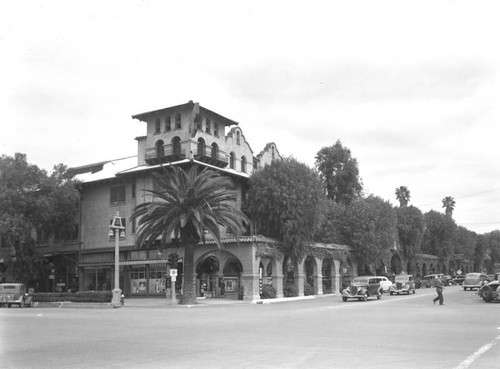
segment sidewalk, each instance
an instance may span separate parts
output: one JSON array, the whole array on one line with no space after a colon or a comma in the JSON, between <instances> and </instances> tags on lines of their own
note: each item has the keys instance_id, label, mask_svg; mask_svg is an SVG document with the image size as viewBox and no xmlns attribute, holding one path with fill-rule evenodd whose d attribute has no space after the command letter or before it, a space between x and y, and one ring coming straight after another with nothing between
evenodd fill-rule
<instances>
[{"instance_id":1,"label":"sidewalk","mask_svg":"<svg viewBox=\"0 0 500 369\"><path fill-rule=\"evenodd\" d=\"M154 297L133 297L125 298L123 308L140 308L149 307L153 308L168 307L198 307L216 305L249 304L264 304L279 303L329 297L334 298L340 296L336 294L328 294L326 295L317 295L269 299L247 300L238 300L222 298L209 298L205 299L201 298L196 299L197 303L193 305L180 305L178 300L176 304L172 304L170 299ZM99 309L114 308L110 303L83 303L61 302L33 303L32 307L37 308L69 308L92 309Z\"/></svg>"}]
</instances>

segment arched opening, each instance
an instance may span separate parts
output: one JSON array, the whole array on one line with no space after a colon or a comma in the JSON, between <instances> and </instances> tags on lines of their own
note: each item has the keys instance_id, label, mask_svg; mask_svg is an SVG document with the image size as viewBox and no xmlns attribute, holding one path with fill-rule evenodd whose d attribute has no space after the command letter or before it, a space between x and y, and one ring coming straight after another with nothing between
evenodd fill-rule
<instances>
[{"instance_id":1,"label":"arched opening","mask_svg":"<svg viewBox=\"0 0 500 369\"><path fill-rule=\"evenodd\" d=\"M235 169L235 156L234 152L231 152L230 155L230 167L231 169Z\"/></svg>"},{"instance_id":2,"label":"arched opening","mask_svg":"<svg viewBox=\"0 0 500 369\"><path fill-rule=\"evenodd\" d=\"M400 256L396 253L395 252L391 259L391 272L395 275L399 275L403 271L402 262Z\"/></svg>"},{"instance_id":3,"label":"arched opening","mask_svg":"<svg viewBox=\"0 0 500 369\"><path fill-rule=\"evenodd\" d=\"M241 283L241 276L243 272L243 268L241 263L238 259L234 258L227 261L223 269L222 284L224 287L225 297L227 298L238 299L240 295L242 298L243 294Z\"/></svg>"},{"instance_id":4,"label":"arched opening","mask_svg":"<svg viewBox=\"0 0 500 369\"><path fill-rule=\"evenodd\" d=\"M171 142L172 144L173 155L180 156L181 154L181 141L179 137L177 136L173 138Z\"/></svg>"},{"instance_id":5,"label":"arched opening","mask_svg":"<svg viewBox=\"0 0 500 369\"><path fill-rule=\"evenodd\" d=\"M246 171L247 161L245 156L242 156L241 161L241 171L245 173L246 173Z\"/></svg>"},{"instance_id":6,"label":"arched opening","mask_svg":"<svg viewBox=\"0 0 500 369\"><path fill-rule=\"evenodd\" d=\"M283 289L283 293L285 297L290 297L297 296L298 292L295 286L295 280L294 276L295 272L295 267L294 263L290 257L285 257L283 264L283 274L284 278Z\"/></svg>"},{"instance_id":7,"label":"arched opening","mask_svg":"<svg viewBox=\"0 0 500 369\"><path fill-rule=\"evenodd\" d=\"M199 138L198 140L197 149L198 155L199 155L205 156L206 152L205 154L206 149L205 151L206 144L205 146L205 140L203 138Z\"/></svg>"},{"instance_id":8,"label":"arched opening","mask_svg":"<svg viewBox=\"0 0 500 369\"><path fill-rule=\"evenodd\" d=\"M307 256L304 263L306 282L304 286L304 295L313 295L315 291L314 284L314 278L316 267L316 263L315 259L311 256Z\"/></svg>"},{"instance_id":9,"label":"arched opening","mask_svg":"<svg viewBox=\"0 0 500 369\"><path fill-rule=\"evenodd\" d=\"M156 150L156 154L157 158L163 158L165 155L164 146L164 142L161 140L160 140L156 142L155 146Z\"/></svg>"},{"instance_id":10,"label":"arched opening","mask_svg":"<svg viewBox=\"0 0 500 369\"><path fill-rule=\"evenodd\" d=\"M422 277L424 277L424 276L429 274L428 271L426 263L423 263L422 268Z\"/></svg>"},{"instance_id":11,"label":"arched opening","mask_svg":"<svg viewBox=\"0 0 500 369\"><path fill-rule=\"evenodd\" d=\"M219 260L214 256L210 256L203 261L203 262L199 264L196 270L197 276L197 295L204 297L215 297L217 288L219 287L218 284Z\"/></svg>"},{"instance_id":12,"label":"arched opening","mask_svg":"<svg viewBox=\"0 0 500 369\"><path fill-rule=\"evenodd\" d=\"M215 143L214 142L211 146L212 150L211 148L211 157L212 159L216 159L218 158L218 154L219 150L218 145Z\"/></svg>"},{"instance_id":13,"label":"arched opening","mask_svg":"<svg viewBox=\"0 0 500 369\"><path fill-rule=\"evenodd\" d=\"M334 266L333 263L333 259L324 259L322 265L322 275L323 293L325 294L329 294L334 292L333 289L332 282Z\"/></svg>"}]
</instances>

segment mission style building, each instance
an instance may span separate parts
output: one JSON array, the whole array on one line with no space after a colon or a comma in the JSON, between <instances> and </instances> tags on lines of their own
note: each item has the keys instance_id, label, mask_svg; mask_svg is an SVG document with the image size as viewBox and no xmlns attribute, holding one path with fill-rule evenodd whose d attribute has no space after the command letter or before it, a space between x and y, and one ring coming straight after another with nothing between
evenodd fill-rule
<instances>
[{"instance_id":1,"label":"mission style building","mask_svg":"<svg viewBox=\"0 0 500 369\"><path fill-rule=\"evenodd\" d=\"M128 221L135 207L142 202L151 200L151 196L145 196L144 190L154 190L152 173L170 165L186 167L194 164L215 169L231 178L237 190L237 207L241 208L246 199L250 174L281 158L275 143L269 143L256 155L252 149L238 123L189 100L184 104L131 116L146 125L146 134L137 138L137 155L125 158L86 165L69 169L82 183L79 213L76 218L77 230L73 240L57 241L38 229L37 236L42 254L50 261L52 268L47 280L41 282L37 289L41 291L112 290L114 286L114 236L110 237L110 224L117 211L126 227L124 237L119 238L119 271L120 287L126 296L146 296L171 294L174 287L177 293L183 293L183 244L175 240L164 250L158 242L146 248L136 244L136 224ZM273 285L278 297L285 297L287 290L293 289L297 295L336 293L357 273L357 265L349 259L349 246L330 244L313 244L303 260L291 260L282 253L279 241L255 234L251 226L248 234L240 238L238 246L234 237L222 230L223 249L219 249L213 240L198 244L195 250L196 293L199 298L220 297L223 285L226 298L258 300L264 285ZM413 269L420 275L448 270L437 258L430 255L421 255ZM410 268L400 256L396 246L390 260L386 260L384 274L397 274ZM178 254L178 275L174 286L171 282L170 268L167 262L169 254ZM462 265L464 272L471 270L468 265Z\"/></svg>"}]
</instances>

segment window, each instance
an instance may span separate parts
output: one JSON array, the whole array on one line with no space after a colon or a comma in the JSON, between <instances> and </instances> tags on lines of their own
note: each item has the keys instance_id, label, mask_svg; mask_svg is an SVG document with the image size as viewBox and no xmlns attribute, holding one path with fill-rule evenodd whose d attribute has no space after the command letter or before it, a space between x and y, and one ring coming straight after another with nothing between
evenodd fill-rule
<instances>
[{"instance_id":1,"label":"window","mask_svg":"<svg viewBox=\"0 0 500 369\"><path fill-rule=\"evenodd\" d=\"M161 129L161 122L160 118L157 118L155 121L155 133L160 133Z\"/></svg>"},{"instance_id":2,"label":"window","mask_svg":"<svg viewBox=\"0 0 500 369\"><path fill-rule=\"evenodd\" d=\"M236 142L237 140L237 145L240 145L241 142L240 133L239 131L235 132L237 133Z\"/></svg>"},{"instance_id":3,"label":"window","mask_svg":"<svg viewBox=\"0 0 500 369\"><path fill-rule=\"evenodd\" d=\"M197 149L198 153L198 155L202 155L205 156L205 142L201 137L198 141Z\"/></svg>"},{"instance_id":4,"label":"window","mask_svg":"<svg viewBox=\"0 0 500 369\"><path fill-rule=\"evenodd\" d=\"M165 119L165 131L167 132L171 130L171 117L169 116L168 115Z\"/></svg>"},{"instance_id":5,"label":"window","mask_svg":"<svg viewBox=\"0 0 500 369\"><path fill-rule=\"evenodd\" d=\"M125 203L126 199L126 190L125 186L118 186L116 187L112 187L110 190L110 205L115 205Z\"/></svg>"},{"instance_id":6,"label":"window","mask_svg":"<svg viewBox=\"0 0 500 369\"><path fill-rule=\"evenodd\" d=\"M211 134L211 123L210 119L207 118L206 121L206 133Z\"/></svg>"},{"instance_id":7,"label":"window","mask_svg":"<svg viewBox=\"0 0 500 369\"><path fill-rule=\"evenodd\" d=\"M231 169L235 169L235 156L234 152L231 152L230 155L230 167Z\"/></svg>"},{"instance_id":8,"label":"window","mask_svg":"<svg viewBox=\"0 0 500 369\"><path fill-rule=\"evenodd\" d=\"M173 138L172 141L173 154L177 156L181 155L181 141L179 137L177 136Z\"/></svg>"},{"instance_id":9,"label":"window","mask_svg":"<svg viewBox=\"0 0 500 369\"><path fill-rule=\"evenodd\" d=\"M218 159L218 145L215 143L212 144L211 158L216 159Z\"/></svg>"},{"instance_id":10,"label":"window","mask_svg":"<svg viewBox=\"0 0 500 369\"><path fill-rule=\"evenodd\" d=\"M161 158L165 156L164 147L164 143L162 140L158 140L155 145L157 158Z\"/></svg>"},{"instance_id":11,"label":"window","mask_svg":"<svg viewBox=\"0 0 500 369\"><path fill-rule=\"evenodd\" d=\"M216 122L214 122L214 136L219 137L218 127L218 123Z\"/></svg>"},{"instance_id":12,"label":"window","mask_svg":"<svg viewBox=\"0 0 500 369\"><path fill-rule=\"evenodd\" d=\"M196 130L201 131L202 131L202 118L198 113L195 118L195 126Z\"/></svg>"},{"instance_id":13,"label":"window","mask_svg":"<svg viewBox=\"0 0 500 369\"><path fill-rule=\"evenodd\" d=\"M131 187L132 187L131 192L131 198L136 198L136 185L134 182Z\"/></svg>"},{"instance_id":14,"label":"window","mask_svg":"<svg viewBox=\"0 0 500 369\"><path fill-rule=\"evenodd\" d=\"M247 161L245 156L242 156L241 161L241 171L246 173L246 171Z\"/></svg>"},{"instance_id":15,"label":"window","mask_svg":"<svg viewBox=\"0 0 500 369\"><path fill-rule=\"evenodd\" d=\"M175 129L181 129L181 117L180 113L177 113L175 117Z\"/></svg>"}]
</instances>

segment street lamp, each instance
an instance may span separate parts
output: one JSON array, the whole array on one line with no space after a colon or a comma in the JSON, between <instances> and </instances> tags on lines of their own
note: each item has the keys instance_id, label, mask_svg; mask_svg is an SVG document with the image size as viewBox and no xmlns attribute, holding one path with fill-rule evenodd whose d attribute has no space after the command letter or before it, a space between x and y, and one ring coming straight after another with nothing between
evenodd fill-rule
<instances>
[{"instance_id":1,"label":"street lamp","mask_svg":"<svg viewBox=\"0 0 500 369\"><path fill-rule=\"evenodd\" d=\"M115 257L114 284L114 288L112 291L113 295L111 305L116 308L121 306L121 298L122 292L119 286L119 238L125 238L125 226L123 223L118 211L117 211L111 223L109 233L109 238L114 236L115 240Z\"/></svg>"}]
</instances>

